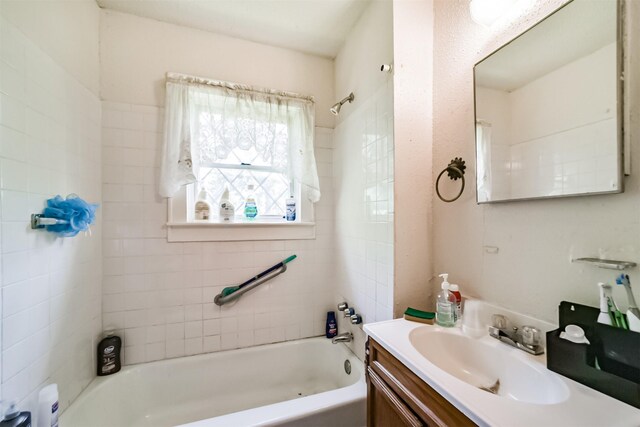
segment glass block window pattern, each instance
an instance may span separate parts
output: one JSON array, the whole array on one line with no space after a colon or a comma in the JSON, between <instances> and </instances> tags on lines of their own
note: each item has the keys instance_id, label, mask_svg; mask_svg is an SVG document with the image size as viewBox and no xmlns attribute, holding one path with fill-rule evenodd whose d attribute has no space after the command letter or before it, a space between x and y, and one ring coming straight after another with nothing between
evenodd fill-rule
<instances>
[{"instance_id":1,"label":"glass block window pattern","mask_svg":"<svg viewBox=\"0 0 640 427\"><path fill-rule=\"evenodd\" d=\"M259 217L267 219L278 219L284 216L286 199L289 195L290 181L284 172L288 166L288 136L286 124L262 121L258 118L226 116L202 112L198 116L197 136L200 149L200 166L198 174L198 184L207 190L215 205L220 199L226 186L229 190L230 199L235 208L236 218L244 217L244 206L246 198L249 194L248 185L254 184L253 194L257 204ZM214 209L213 215L218 215ZM200 189L194 188L196 192Z\"/></svg>"}]
</instances>

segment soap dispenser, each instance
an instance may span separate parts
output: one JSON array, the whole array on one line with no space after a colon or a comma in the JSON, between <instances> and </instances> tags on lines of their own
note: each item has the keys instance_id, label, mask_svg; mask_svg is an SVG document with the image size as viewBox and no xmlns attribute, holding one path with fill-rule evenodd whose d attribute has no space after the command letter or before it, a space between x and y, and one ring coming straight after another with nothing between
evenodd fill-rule
<instances>
[{"instance_id":1,"label":"soap dispenser","mask_svg":"<svg viewBox=\"0 0 640 427\"><path fill-rule=\"evenodd\" d=\"M456 297L449 290L450 285L448 281L448 273L438 275L443 279L441 286L441 292L437 295L436 310L436 323L440 326L447 327L451 327L455 326L456 322L455 314L457 305L456 302Z\"/></svg>"}]
</instances>

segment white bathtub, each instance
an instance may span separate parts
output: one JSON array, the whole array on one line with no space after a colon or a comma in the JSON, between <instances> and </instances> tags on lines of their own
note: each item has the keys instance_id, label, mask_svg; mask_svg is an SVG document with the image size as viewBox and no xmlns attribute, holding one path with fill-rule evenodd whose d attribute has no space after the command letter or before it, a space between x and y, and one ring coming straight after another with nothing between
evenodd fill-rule
<instances>
[{"instance_id":1,"label":"white bathtub","mask_svg":"<svg viewBox=\"0 0 640 427\"><path fill-rule=\"evenodd\" d=\"M325 338L312 338L302 340L168 360L125 367L116 375L96 378L69 408L62 414L60 427L85 427L102 426L117 427L134 426L155 427L187 424L191 427L230 427L256 425L267 426L365 426L366 389L362 362L343 344L334 345ZM345 360L349 360L351 367L350 376L344 370Z\"/></svg>"}]
</instances>

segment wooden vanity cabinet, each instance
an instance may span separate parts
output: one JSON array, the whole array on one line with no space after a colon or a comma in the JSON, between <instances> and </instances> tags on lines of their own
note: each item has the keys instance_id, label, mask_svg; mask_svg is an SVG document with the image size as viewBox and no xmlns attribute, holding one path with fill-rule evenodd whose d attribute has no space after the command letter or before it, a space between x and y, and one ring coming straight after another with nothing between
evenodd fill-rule
<instances>
[{"instance_id":1,"label":"wooden vanity cabinet","mask_svg":"<svg viewBox=\"0 0 640 427\"><path fill-rule=\"evenodd\" d=\"M426 426L449 426L453 427L476 426L473 422L405 366L373 339L369 338L367 342L366 355L367 405L367 427Z\"/></svg>"}]
</instances>

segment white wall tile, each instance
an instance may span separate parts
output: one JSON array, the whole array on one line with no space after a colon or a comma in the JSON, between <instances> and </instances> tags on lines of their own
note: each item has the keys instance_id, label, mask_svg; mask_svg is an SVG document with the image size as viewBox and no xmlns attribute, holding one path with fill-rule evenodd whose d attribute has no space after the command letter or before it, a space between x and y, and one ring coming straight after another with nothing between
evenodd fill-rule
<instances>
[{"instance_id":1,"label":"white wall tile","mask_svg":"<svg viewBox=\"0 0 640 427\"><path fill-rule=\"evenodd\" d=\"M103 310L105 321L111 324L124 324L126 334L129 329L146 328L146 343L165 343L164 350L154 354L154 358L174 357L255 345L254 329L263 326L253 319L257 309L266 310L267 320L277 319L278 327L265 333L265 342L281 341L315 335L316 331L312 323L303 329L297 324L286 331L290 321L272 301L286 294L291 296L292 305L299 304L304 290L313 290L317 296L305 303L304 310L313 311L321 318L333 305L331 268L333 240L327 236L333 233L332 169L331 130L319 128L316 135L318 162L326 177L322 191L326 196L316 209L316 216L326 231L314 241L305 241L303 252L287 247L285 241L177 243L167 243L166 236L167 202L157 200L156 184L158 173L155 165L162 142L161 128L163 109L152 107L103 102L102 142L104 219ZM260 289L246 295L230 309L221 310L212 299L226 286L240 283L291 254L297 252L298 258L290 266L288 273ZM149 348L143 355L136 341L133 352L125 357L125 364L151 360Z\"/></svg>"},{"instance_id":2,"label":"white wall tile","mask_svg":"<svg viewBox=\"0 0 640 427\"><path fill-rule=\"evenodd\" d=\"M392 206L393 192L388 190L393 187L393 171L387 167L393 161L393 151L388 142L393 140L393 126L387 123L385 112L393 101L391 84L385 81L371 96L367 98L336 127L333 137L335 145L333 160L334 197L340 208L335 210L335 253L338 290L335 303L345 300L363 317L363 323L392 319L393 298L387 287L392 287L393 267L393 223ZM348 328L358 334L355 341L358 353L363 352L360 345L364 337L361 328L353 327L339 317L339 329ZM321 210L321 216L329 217L334 214L333 209Z\"/></svg>"}]
</instances>

